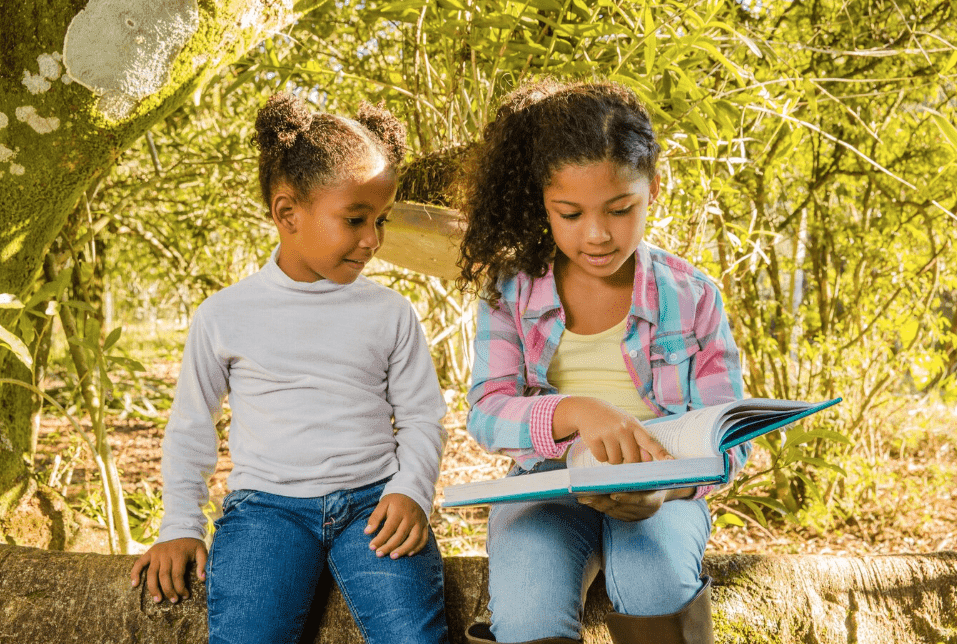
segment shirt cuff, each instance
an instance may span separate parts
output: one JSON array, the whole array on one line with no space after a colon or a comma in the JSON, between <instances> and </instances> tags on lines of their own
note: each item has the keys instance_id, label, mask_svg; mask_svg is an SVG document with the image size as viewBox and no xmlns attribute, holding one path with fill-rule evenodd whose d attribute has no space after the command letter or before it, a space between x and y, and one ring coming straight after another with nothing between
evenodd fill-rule
<instances>
[{"instance_id":1,"label":"shirt cuff","mask_svg":"<svg viewBox=\"0 0 957 644\"><path fill-rule=\"evenodd\" d=\"M706 485L704 486L698 486L695 491L690 500L696 500L705 498L719 487L716 485Z\"/></svg>"},{"instance_id":2,"label":"shirt cuff","mask_svg":"<svg viewBox=\"0 0 957 644\"><path fill-rule=\"evenodd\" d=\"M538 454L546 458L560 458L574 439L574 435L566 438L556 443L552 434L553 429L552 425L555 408L567 396L561 395L548 395L539 397L532 406L530 422L530 438L533 449Z\"/></svg>"}]
</instances>

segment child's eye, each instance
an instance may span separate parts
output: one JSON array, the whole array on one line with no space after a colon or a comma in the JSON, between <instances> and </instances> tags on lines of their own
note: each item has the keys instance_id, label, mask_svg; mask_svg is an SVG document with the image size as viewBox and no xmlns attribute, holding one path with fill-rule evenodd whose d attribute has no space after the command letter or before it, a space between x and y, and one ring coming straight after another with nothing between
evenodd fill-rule
<instances>
[{"instance_id":1,"label":"child's eye","mask_svg":"<svg viewBox=\"0 0 957 644\"><path fill-rule=\"evenodd\" d=\"M615 210L611 211L611 214L620 216L627 215L632 211L634 206L630 206L623 209Z\"/></svg>"},{"instance_id":2,"label":"child's eye","mask_svg":"<svg viewBox=\"0 0 957 644\"><path fill-rule=\"evenodd\" d=\"M360 226L364 223L364 218L347 218L346 223L351 226L356 227Z\"/></svg>"},{"instance_id":3,"label":"child's eye","mask_svg":"<svg viewBox=\"0 0 957 644\"><path fill-rule=\"evenodd\" d=\"M392 219L386 218L388 217L384 217L376 220L376 224L378 227L382 227Z\"/></svg>"},{"instance_id":4,"label":"child's eye","mask_svg":"<svg viewBox=\"0 0 957 644\"><path fill-rule=\"evenodd\" d=\"M559 216L563 219L571 220L576 218L580 216L581 212L576 212L572 213L559 213Z\"/></svg>"}]
</instances>

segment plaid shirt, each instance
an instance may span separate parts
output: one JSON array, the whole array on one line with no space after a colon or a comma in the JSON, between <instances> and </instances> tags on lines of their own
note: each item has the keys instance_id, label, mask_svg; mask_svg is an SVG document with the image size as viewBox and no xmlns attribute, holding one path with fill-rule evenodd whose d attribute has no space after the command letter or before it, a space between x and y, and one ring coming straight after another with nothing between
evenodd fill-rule
<instances>
[{"instance_id":1,"label":"plaid shirt","mask_svg":"<svg viewBox=\"0 0 957 644\"><path fill-rule=\"evenodd\" d=\"M624 363L641 397L659 417L743 398L743 385L738 351L716 286L700 271L686 261L642 242L636 252L635 288L621 348ZM557 405L563 397L547 380L547 370L565 329L565 318L551 266L544 277L536 280L522 273L501 283L502 296L494 310L483 300L479 301L472 384L468 396L470 408L467 424L469 433L488 451L507 454L526 470L542 460L561 457L570 441L555 442L552 436L552 418ZM752 446L748 443L735 447L729 455L732 479L746 461ZM701 498L712 492L716 486L700 486L694 498Z\"/></svg>"}]
</instances>

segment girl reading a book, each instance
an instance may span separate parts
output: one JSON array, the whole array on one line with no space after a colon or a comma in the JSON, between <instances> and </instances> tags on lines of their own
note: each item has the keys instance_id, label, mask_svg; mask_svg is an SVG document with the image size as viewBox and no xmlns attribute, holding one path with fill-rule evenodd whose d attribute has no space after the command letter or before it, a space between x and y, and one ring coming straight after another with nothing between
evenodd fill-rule
<instances>
[{"instance_id":1,"label":"girl reading a book","mask_svg":"<svg viewBox=\"0 0 957 644\"><path fill-rule=\"evenodd\" d=\"M648 211L660 194L659 146L647 112L633 92L619 84L540 82L521 87L505 98L476 151L464 205L467 222L461 249L462 282L480 293L468 430L485 449L514 458L511 476L563 468L569 447L578 440L600 462L615 464L672 458L642 427L643 420L742 398L743 389L738 352L716 286L692 264L643 242ZM488 537L491 624L473 624L468 631L469 642L578 642L585 591L601 568L614 610L605 618L615 644L712 642L709 579L701 577L701 562L710 531L710 515L705 498L714 488L696 488L584 497L576 500L498 504L490 511ZM746 459L751 448L746 443L731 452L732 477Z\"/></svg>"}]
</instances>

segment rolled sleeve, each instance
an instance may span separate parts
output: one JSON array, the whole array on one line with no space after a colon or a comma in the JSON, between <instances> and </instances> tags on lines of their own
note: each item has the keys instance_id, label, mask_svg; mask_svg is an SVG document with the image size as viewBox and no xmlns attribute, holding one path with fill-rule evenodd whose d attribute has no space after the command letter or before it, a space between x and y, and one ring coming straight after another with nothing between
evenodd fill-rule
<instances>
[{"instance_id":1,"label":"rolled sleeve","mask_svg":"<svg viewBox=\"0 0 957 644\"><path fill-rule=\"evenodd\" d=\"M532 446L536 454L546 458L560 458L574 439L574 435L557 442L553 438L553 419L556 406L567 396L556 394L555 395L538 396L532 407L530 423L530 435Z\"/></svg>"}]
</instances>

